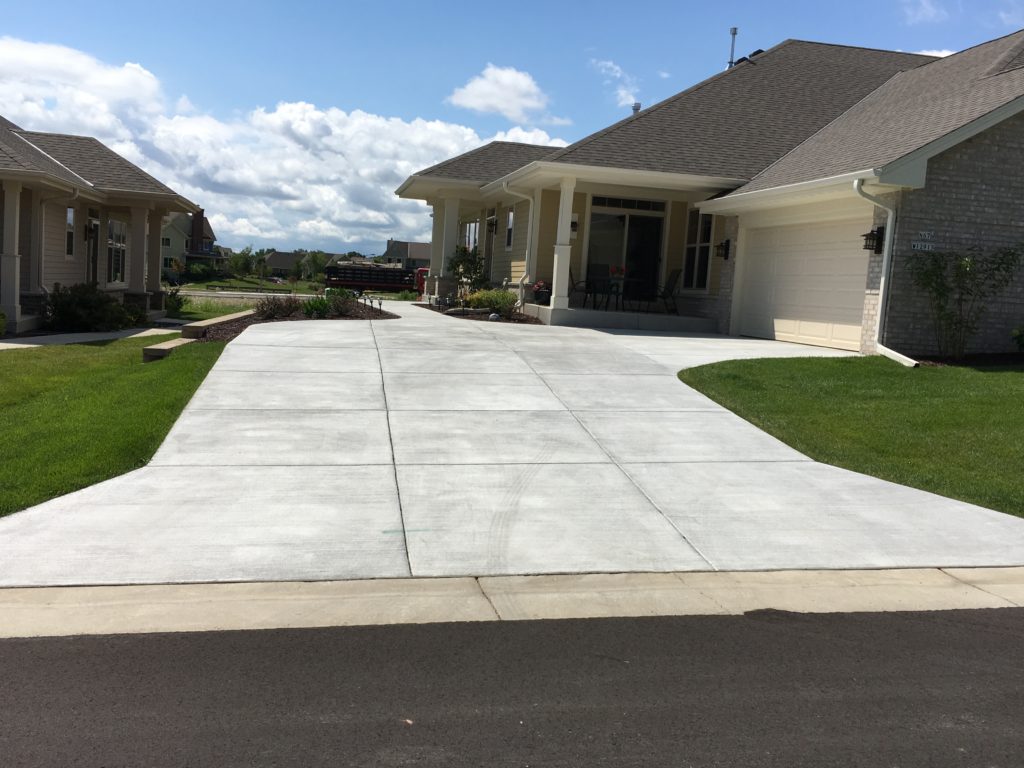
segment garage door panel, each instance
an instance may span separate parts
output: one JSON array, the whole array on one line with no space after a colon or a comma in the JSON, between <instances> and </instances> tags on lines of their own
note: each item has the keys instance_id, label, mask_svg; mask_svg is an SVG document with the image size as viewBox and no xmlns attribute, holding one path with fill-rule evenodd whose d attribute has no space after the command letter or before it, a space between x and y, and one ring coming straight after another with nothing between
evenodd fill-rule
<instances>
[{"instance_id":1,"label":"garage door panel","mask_svg":"<svg viewBox=\"0 0 1024 768\"><path fill-rule=\"evenodd\" d=\"M860 234L870 228L870 220L866 217L860 220L748 230L740 313L740 332L746 335L855 350L859 349L868 258L861 246Z\"/></svg>"}]
</instances>

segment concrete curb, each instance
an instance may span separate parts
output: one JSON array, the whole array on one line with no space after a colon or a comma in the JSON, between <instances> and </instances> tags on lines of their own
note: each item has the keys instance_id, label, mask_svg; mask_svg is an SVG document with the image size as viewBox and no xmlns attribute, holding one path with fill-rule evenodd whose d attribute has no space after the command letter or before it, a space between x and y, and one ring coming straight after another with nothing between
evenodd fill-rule
<instances>
[{"instance_id":1,"label":"concrete curb","mask_svg":"<svg viewBox=\"0 0 1024 768\"><path fill-rule=\"evenodd\" d=\"M0 589L0 638L293 628L449 622L682 615L736 615L763 608L809 613L911 611L1024 607L1024 568L975 568L856 571L804 571L605 574L306 582L266 582L98 587L16 588Z\"/></svg>"}]
</instances>

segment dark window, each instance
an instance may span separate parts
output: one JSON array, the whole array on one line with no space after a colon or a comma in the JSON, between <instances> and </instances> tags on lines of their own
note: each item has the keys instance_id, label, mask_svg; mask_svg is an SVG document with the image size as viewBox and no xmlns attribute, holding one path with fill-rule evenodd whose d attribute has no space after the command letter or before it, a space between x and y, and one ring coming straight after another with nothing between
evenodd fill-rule
<instances>
[{"instance_id":1,"label":"dark window","mask_svg":"<svg viewBox=\"0 0 1024 768\"><path fill-rule=\"evenodd\" d=\"M713 216L709 214L701 214L698 210L694 209L689 212L688 218L682 287L688 289L705 290L708 286L708 281L712 239L713 235Z\"/></svg>"}]
</instances>

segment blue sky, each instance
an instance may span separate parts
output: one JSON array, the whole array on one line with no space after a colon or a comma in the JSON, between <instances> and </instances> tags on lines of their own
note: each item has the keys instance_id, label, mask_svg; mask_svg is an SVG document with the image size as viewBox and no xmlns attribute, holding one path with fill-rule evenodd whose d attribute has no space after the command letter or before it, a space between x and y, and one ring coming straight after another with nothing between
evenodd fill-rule
<instances>
[{"instance_id":1,"label":"blue sky","mask_svg":"<svg viewBox=\"0 0 1024 768\"><path fill-rule=\"evenodd\" d=\"M173 6L95 2L87 12L79 1L17 4L6 8L0 51L0 112L26 128L93 134L206 208L223 243L380 252L388 236L410 239L429 236L429 217L421 204L395 200L390 193L408 173L496 137L539 142L572 142L626 115L633 98L648 106L723 69L728 58L730 25L739 27L737 56L793 38L888 49L954 51L1024 28L1024 0L931 0L835 2L602 2L486 4L462 2L210 2Z\"/></svg>"}]
</instances>

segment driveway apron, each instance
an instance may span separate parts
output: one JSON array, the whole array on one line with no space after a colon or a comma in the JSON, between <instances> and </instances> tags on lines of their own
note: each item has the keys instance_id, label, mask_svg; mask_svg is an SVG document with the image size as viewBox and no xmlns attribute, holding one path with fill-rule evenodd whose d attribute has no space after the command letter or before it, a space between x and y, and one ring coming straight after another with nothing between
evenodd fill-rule
<instances>
[{"instance_id":1,"label":"driveway apron","mask_svg":"<svg viewBox=\"0 0 1024 768\"><path fill-rule=\"evenodd\" d=\"M811 461L678 381L679 368L732 358L843 355L837 351L775 342L714 336L509 325L455 319L406 305L392 305L400 320L287 322L252 326L230 343L147 467L0 520L0 586L302 580L557 573L986 566L1024 565L1024 520Z\"/></svg>"}]
</instances>

